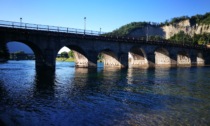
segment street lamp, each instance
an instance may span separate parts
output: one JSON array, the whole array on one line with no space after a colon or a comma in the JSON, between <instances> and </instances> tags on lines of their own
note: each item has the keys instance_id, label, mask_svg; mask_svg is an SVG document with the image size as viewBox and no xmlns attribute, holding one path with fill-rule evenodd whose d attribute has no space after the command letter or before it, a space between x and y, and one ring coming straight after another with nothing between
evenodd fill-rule
<instances>
[{"instance_id":1,"label":"street lamp","mask_svg":"<svg viewBox=\"0 0 210 126\"><path fill-rule=\"evenodd\" d=\"M100 35L101 33L101 29L103 28L100 28Z\"/></svg>"},{"instance_id":2,"label":"street lamp","mask_svg":"<svg viewBox=\"0 0 210 126\"><path fill-rule=\"evenodd\" d=\"M84 17L84 33L85 35L86 27L86 17Z\"/></svg>"},{"instance_id":3,"label":"street lamp","mask_svg":"<svg viewBox=\"0 0 210 126\"><path fill-rule=\"evenodd\" d=\"M22 28L22 17L20 17L20 25Z\"/></svg>"},{"instance_id":4,"label":"street lamp","mask_svg":"<svg viewBox=\"0 0 210 126\"><path fill-rule=\"evenodd\" d=\"M148 41L148 23L147 26L147 32L146 41Z\"/></svg>"}]
</instances>

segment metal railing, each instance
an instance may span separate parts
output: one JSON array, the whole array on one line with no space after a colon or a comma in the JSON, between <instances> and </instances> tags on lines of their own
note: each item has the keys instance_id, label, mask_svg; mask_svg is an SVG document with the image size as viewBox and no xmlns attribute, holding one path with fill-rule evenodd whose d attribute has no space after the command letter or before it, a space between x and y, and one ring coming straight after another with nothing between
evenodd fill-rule
<instances>
[{"instance_id":1,"label":"metal railing","mask_svg":"<svg viewBox=\"0 0 210 126\"><path fill-rule=\"evenodd\" d=\"M58 32L67 33L80 34L91 35L98 36L102 34L105 34L105 32L89 30L81 29L71 28L65 27L53 26L45 25L35 24L20 22L16 22L0 20L0 27L16 28L21 29L37 30L44 31Z\"/></svg>"}]
</instances>

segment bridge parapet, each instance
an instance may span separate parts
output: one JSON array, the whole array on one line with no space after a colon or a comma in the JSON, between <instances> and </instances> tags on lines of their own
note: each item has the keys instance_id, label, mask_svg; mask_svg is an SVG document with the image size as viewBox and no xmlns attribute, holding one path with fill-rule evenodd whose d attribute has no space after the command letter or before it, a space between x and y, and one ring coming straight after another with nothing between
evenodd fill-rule
<instances>
[{"instance_id":1,"label":"bridge parapet","mask_svg":"<svg viewBox=\"0 0 210 126\"><path fill-rule=\"evenodd\" d=\"M105 33L106 32L97 31L82 29L70 28L66 27L54 26L47 25L35 24L20 22L16 22L0 20L0 27L4 27L20 29L37 30L41 31L45 31L56 32L65 33L80 34L91 35L98 36Z\"/></svg>"}]
</instances>

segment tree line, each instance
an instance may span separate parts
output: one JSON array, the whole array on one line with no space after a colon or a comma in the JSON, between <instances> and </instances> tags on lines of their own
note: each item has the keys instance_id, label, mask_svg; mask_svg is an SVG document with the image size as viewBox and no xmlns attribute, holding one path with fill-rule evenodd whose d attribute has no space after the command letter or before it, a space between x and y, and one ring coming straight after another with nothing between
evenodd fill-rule
<instances>
[{"instance_id":1,"label":"tree line","mask_svg":"<svg viewBox=\"0 0 210 126\"><path fill-rule=\"evenodd\" d=\"M16 51L18 52L10 53L10 55L9 59L12 60L35 60L35 58L34 54L31 55L27 54L23 51Z\"/></svg>"}]
</instances>

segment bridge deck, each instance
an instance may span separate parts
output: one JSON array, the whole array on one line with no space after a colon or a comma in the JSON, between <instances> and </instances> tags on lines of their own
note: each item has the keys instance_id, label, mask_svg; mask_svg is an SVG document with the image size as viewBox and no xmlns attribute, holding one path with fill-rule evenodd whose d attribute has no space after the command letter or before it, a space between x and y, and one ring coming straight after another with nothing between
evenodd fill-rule
<instances>
[{"instance_id":1,"label":"bridge deck","mask_svg":"<svg viewBox=\"0 0 210 126\"><path fill-rule=\"evenodd\" d=\"M159 41L152 41L150 40L146 41L145 39L139 38L122 37L114 36L106 36L105 32L88 30L71 28L62 27L45 25L33 24L20 22L16 22L6 21L0 20L0 29L9 30L14 29L20 31L37 31L48 32L56 34L59 33L59 35L63 35L73 37L75 37L87 39L113 41L119 42L134 43L141 43L155 45L160 45L165 46L163 45L178 47L186 48L199 49L208 49L206 45L197 45L189 44L185 42L177 42L165 40ZM183 43L184 44L179 44L179 43Z\"/></svg>"}]
</instances>

